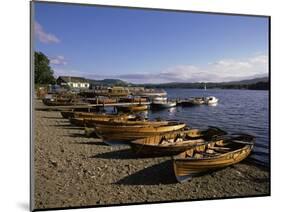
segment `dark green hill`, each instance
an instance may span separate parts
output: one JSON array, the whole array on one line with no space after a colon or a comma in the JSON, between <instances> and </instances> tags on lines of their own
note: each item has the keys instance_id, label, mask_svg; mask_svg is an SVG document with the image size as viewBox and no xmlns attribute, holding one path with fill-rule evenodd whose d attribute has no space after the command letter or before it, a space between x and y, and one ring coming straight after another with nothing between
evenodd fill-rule
<instances>
[{"instance_id":1,"label":"dark green hill","mask_svg":"<svg viewBox=\"0 0 281 212\"><path fill-rule=\"evenodd\" d=\"M269 82L268 77L259 77L261 78L256 78L238 81L222 82L210 82L206 83L202 82L188 83L180 82L176 82L157 84L135 84L129 83L119 79L111 79L97 80L93 80L89 79L91 86L97 86L101 85L106 86L143 86L149 88L176 88L197 89L204 89L204 88L206 84L207 89L212 89L216 88L225 89L243 89L264 90L268 90L269 88Z\"/></svg>"},{"instance_id":2,"label":"dark green hill","mask_svg":"<svg viewBox=\"0 0 281 212\"><path fill-rule=\"evenodd\" d=\"M119 79L110 79L98 80L94 80L88 79L88 80L92 86L102 85L105 86L127 86L130 84L126 82Z\"/></svg>"},{"instance_id":3,"label":"dark green hill","mask_svg":"<svg viewBox=\"0 0 281 212\"><path fill-rule=\"evenodd\" d=\"M207 89L212 89L216 88L225 89L243 89L264 90L268 90L269 88L269 82L268 77L264 77L260 78L257 78L245 80L238 81L224 82L210 82L206 83L202 82L189 83L177 82L158 84L147 84L141 85L150 88L176 88L197 89L204 89L204 88L206 84Z\"/></svg>"}]
</instances>

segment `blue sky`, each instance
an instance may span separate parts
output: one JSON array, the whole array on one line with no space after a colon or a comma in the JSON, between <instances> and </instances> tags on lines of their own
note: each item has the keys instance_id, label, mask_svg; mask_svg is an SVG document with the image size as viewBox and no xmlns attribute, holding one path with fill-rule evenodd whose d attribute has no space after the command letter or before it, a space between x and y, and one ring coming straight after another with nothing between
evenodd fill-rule
<instances>
[{"instance_id":1,"label":"blue sky","mask_svg":"<svg viewBox=\"0 0 281 212\"><path fill-rule=\"evenodd\" d=\"M186 82L205 81L211 81L215 82L237 80L267 75L268 71L268 19L263 17L233 16L180 12L173 12L118 8L60 4L35 2L35 28L34 32L35 50L40 51L48 56L56 76L62 75L81 76L94 79L117 78L136 83Z\"/></svg>"}]
</instances>

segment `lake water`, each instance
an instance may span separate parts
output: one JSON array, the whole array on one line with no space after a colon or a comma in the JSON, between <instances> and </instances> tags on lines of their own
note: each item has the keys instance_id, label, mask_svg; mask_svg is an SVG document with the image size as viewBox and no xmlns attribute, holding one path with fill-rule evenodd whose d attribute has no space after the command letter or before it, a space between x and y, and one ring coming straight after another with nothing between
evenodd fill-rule
<instances>
[{"instance_id":1,"label":"lake water","mask_svg":"<svg viewBox=\"0 0 281 212\"><path fill-rule=\"evenodd\" d=\"M210 126L216 126L230 133L240 132L249 133L256 136L256 142L252 153L250 157L253 160L264 165L268 165L269 161L269 91L241 90L217 89L202 90L195 89L164 89L168 92L168 97L172 99L178 98L182 99L197 96L214 96L219 98L219 103L215 106L202 105L191 107L184 107L178 106L173 108L156 111L148 111L148 118L154 118L161 117L161 119L176 119L185 122L189 127L196 128L204 128Z\"/></svg>"}]
</instances>

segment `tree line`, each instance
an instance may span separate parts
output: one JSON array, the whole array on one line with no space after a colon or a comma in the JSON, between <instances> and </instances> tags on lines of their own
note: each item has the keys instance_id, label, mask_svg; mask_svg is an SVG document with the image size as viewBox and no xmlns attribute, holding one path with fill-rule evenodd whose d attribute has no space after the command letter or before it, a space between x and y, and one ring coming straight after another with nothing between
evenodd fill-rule
<instances>
[{"instance_id":1,"label":"tree line","mask_svg":"<svg viewBox=\"0 0 281 212\"><path fill-rule=\"evenodd\" d=\"M45 55L41 52L35 52L34 55L34 76L35 84L39 84L43 85L50 84L55 84L56 82L56 80L54 76L54 72L50 66L50 61L46 55Z\"/></svg>"}]
</instances>

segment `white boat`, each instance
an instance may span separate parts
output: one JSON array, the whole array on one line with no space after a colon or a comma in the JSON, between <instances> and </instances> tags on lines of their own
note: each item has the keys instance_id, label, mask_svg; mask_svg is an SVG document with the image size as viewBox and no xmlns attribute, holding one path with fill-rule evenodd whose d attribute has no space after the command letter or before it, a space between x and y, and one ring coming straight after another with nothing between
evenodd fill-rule
<instances>
[{"instance_id":1,"label":"white boat","mask_svg":"<svg viewBox=\"0 0 281 212\"><path fill-rule=\"evenodd\" d=\"M174 107L178 104L176 102L172 101L160 101L156 102L153 102L151 105L152 108L157 109L161 109Z\"/></svg>"},{"instance_id":2,"label":"white boat","mask_svg":"<svg viewBox=\"0 0 281 212\"><path fill-rule=\"evenodd\" d=\"M205 103L205 101L203 97L192 97L190 100L190 102L194 105L201 105Z\"/></svg>"},{"instance_id":3,"label":"white boat","mask_svg":"<svg viewBox=\"0 0 281 212\"><path fill-rule=\"evenodd\" d=\"M163 96L156 96L158 97L154 97L152 101L153 102L157 103L162 102L167 102L167 97Z\"/></svg>"},{"instance_id":4,"label":"white boat","mask_svg":"<svg viewBox=\"0 0 281 212\"><path fill-rule=\"evenodd\" d=\"M210 105L217 104L219 100L219 99L213 96L208 96L210 97L206 97L204 101L204 103Z\"/></svg>"}]
</instances>

